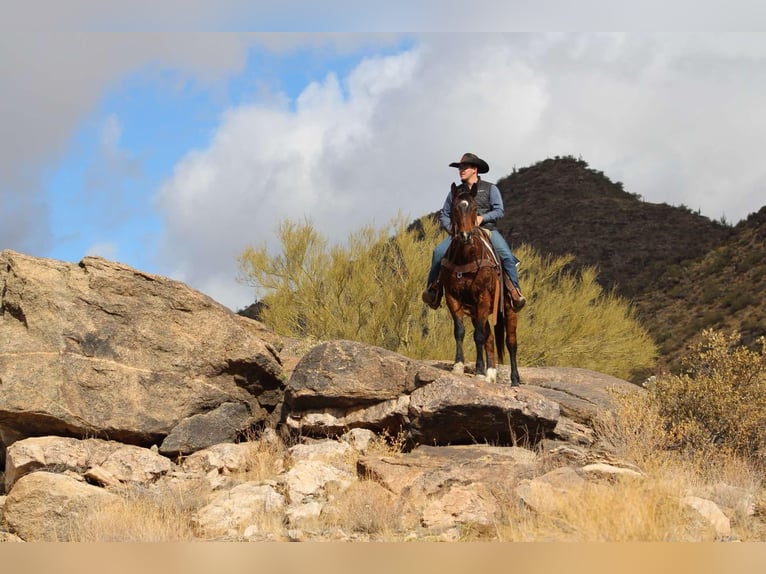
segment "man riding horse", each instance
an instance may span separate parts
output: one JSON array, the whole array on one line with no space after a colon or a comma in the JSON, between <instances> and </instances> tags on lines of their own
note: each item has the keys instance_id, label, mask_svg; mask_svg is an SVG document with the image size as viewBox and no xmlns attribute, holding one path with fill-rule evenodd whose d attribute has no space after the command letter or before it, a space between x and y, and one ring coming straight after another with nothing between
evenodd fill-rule
<instances>
[{"instance_id":1,"label":"man riding horse","mask_svg":"<svg viewBox=\"0 0 766 574\"><path fill-rule=\"evenodd\" d=\"M476 190L475 197L479 213L478 222L481 227L490 230L492 244L501 262L504 272L506 287L511 297L514 311L520 311L527 301L521 293L516 266L518 260L513 254L506 241L497 229L495 222L504 215L504 209L502 197L496 185L481 179L479 175L489 172L489 165L475 154L465 152L459 162L450 163L449 166L458 168L461 184L457 189L457 193ZM452 240L449 234L433 251L432 262L426 290L422 295L423 301L435 310L440 306L443 290L438 278L442 260L445 256ZM442 227L450 234L451 228L452 191L450 192L445 201L439 215Z\"/></svg>"}]
</instances>

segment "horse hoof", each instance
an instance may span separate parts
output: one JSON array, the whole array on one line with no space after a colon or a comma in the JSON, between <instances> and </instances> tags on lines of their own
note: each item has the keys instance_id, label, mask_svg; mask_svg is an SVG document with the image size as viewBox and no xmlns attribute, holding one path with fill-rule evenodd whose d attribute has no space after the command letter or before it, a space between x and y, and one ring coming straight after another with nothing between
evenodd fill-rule
<instances>
[{"instance_id":1,"label":"horse hoof","mask_svg":"<svg viewBox=\"0 0 766 574\"><path fill-rule=\"evenodd\" d=\"M460 374L460 375L464 374L464 364L462 363L455 363L453 367L452 372L455 374Z\"/></svg>"},{"instance_id":2,"label":"horse hoof","mask_svg":"<svg viewBox=\"0 0 766 574\"><path fill-rule=\"evenodd\" d=\"M490 383L496 383L497 381L497 370L493 368L489 368L486 375L485 380Z\"/></svg>"},{"instance_id":3,"label":"horse hoof","mask_svg":"<svg viewBox=\"0 0 766 574\"><path fill-rule=\"evenodd\" d=\"M512 382L511 385L511 387L520 387L520 386L519 382Z\"/></svg>"}]
</instances>

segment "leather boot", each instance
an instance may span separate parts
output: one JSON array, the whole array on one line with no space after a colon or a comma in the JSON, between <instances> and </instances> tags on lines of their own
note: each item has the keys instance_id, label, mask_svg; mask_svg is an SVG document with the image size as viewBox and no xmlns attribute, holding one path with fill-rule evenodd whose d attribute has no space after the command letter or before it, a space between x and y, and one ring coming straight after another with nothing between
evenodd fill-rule
<instances>
[{"instance_id":1,"label":"leather boot","mask_svg":"<svg viewBox=\"0 0 766 574\"><path fill-rule=\"evenodd\" d=\"M422 299L430 308L434 309L438 309L440 306L442 294L441 284L437 281L429 286L429 288L422 293Z\"/></svg>"},{"instance_id":2,"label":"leather boot","mask_svg":"<svg viewBox=\"0 0 766 574\"><path fill-rule=\"evenodd\" d=\"M526 299L523 295L518 289L514 287L509 278L505 275L505 287L507 292L511 298L512 306L513 310L517 312L521 310L526 304Z\"/></svg>"}]
</instances>

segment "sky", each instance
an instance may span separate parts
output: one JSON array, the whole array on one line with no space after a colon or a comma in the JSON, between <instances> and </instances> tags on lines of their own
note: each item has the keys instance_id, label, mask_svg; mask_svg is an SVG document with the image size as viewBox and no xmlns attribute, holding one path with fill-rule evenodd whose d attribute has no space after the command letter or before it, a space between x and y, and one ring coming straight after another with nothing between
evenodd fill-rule
<instances>
[{"instance_id":1,"label":"sky","mask_svg":"<svg viewBox=\"0 0 766 574\"><path fill-rule=\"evenodd\" d=\"M391 32L396 23L389 12L367 20L366 33L317 31L337 2L327 2L325 12L302 11L291 21L287 8L264 8L270 27L302 31L237 32L237 11L270 4L230 0L184 12L183 25L191 29L205 23L210 32L164 31L145 15L134 20L99 14L97 2L77 0L45 16L58 27L0 33L0 126L0 248L72 262L94 254L187 283L236 311L253 302L260 293L238 279L237 257L249 246L278 250L277 227L282 220L309 221L332 242L340 242L364 225L386 226L399 212L413 219L438 209L458 172L447 165L469 150L488 161L493 182L520 168L554 156L576 156L648 202L683 205L710 218L735 223L766 205L766 34L758 32L508 32L492 31L450 33L425 29L423 14L414 12L420 31ZM21 22L31 23L37 3L29 1L18 13ZM168 15L178 13L179 2L161 3ZM513 219L513 196L506 198L506 213ZM442 11L432 27L450 24ZM73 19L80 7L87 20Z\"/></svg>"}]
</instances>

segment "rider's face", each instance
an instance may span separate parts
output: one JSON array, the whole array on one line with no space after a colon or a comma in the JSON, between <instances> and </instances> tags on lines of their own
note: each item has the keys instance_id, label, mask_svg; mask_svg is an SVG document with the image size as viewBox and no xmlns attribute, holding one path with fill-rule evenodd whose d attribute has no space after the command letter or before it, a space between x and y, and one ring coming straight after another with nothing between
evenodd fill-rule
<instances>
[{"instance_id":1,"label":"rider's face","mask_svg":"<svg viewBox=\"0 0 766 574\"><path fill-rule=\"evenodd\" d=\"M461 164L459 168L459 173L461 181L464 182L470 181L476 176L478 172L478 168L470 164Z\"/></svg>"}]
</instances>

